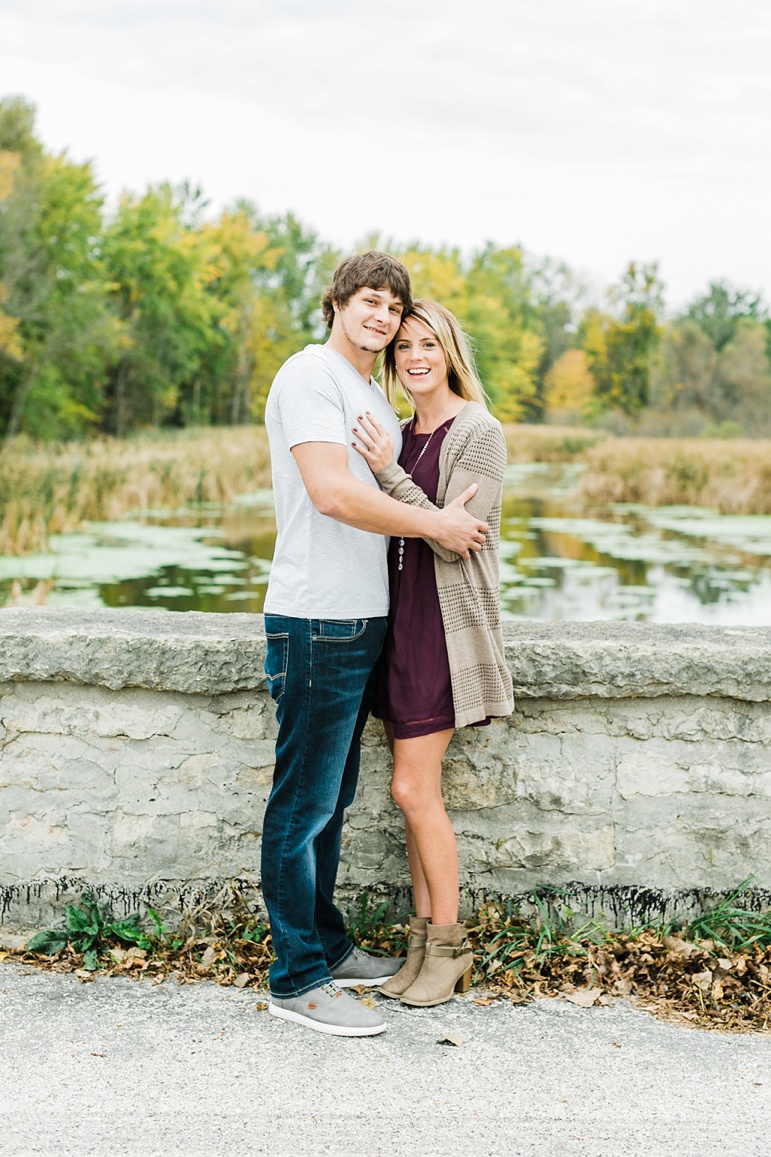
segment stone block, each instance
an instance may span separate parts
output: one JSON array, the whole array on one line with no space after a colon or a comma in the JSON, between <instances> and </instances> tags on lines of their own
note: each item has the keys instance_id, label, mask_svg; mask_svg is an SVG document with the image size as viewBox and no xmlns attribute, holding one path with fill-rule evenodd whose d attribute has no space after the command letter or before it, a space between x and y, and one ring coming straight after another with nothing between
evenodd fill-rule
<instances>
[{"instance_id":1,"label":"stone block","mask_svg":"<svg viewBox=\"0 0 771 1157\"><path fill-rule=\"evenodd\" d=\"M540 884L571 888L588 912L607 902L616 910L642 911L640 897L654 897L658 912L708 888L728 892L753 872L759 889L771 887L771 630L615 624L517 624L506 627L507 654L519 698L513 717L455 734L445 760L445 795L457 836L466 903L494 894L522 896ZM258 888L262 818L272 779L275 712L264 685L262 623L260 617L25 609L0 613L0 918L9 926L33 927L85 886L98 887L126 906L164 896L214 895L233 877L254 891ZM364 891L392 895L404 908L410 902L402 816L389 797L391 762L380 723L370 720L363 735L360 787L344 828L339 888L349 899Z\"/></svg>"}]
</instances>

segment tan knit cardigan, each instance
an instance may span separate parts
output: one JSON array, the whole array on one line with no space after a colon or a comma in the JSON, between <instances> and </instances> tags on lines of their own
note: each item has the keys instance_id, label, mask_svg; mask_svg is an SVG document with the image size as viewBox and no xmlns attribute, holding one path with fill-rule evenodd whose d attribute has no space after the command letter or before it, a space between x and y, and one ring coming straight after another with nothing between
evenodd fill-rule
<instances>
[{"instance_id":1,"label":"tan knit cardigan","mask_svg":"<svg viewBox=\"0 0 771 1157\"><path fill-rule=\"evenodd\" d=\"M512 683L505 659L500 612L498 551L503 473L506 463L506 444L500 424L480 403L468 402L457 416L443 442L440 454L436 507L443 507L476 481L479 491L465 506L468 511L490 525L485 545L467 561L432 540L427 540L434 553L435 573L450 666L456 727L511 713L514 705ZM414 506L432 507L430 500L395 461L375 475L388 495Z\"/></svg>"}]
</instances>

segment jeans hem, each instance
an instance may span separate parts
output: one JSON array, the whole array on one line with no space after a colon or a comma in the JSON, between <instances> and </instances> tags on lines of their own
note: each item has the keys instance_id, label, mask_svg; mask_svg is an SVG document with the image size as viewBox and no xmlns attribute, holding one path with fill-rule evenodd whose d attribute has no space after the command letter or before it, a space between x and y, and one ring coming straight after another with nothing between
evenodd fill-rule
<instances>
[{"instance_id":1,"label":"jeans hem","mask_svg":"<svg viewBox=\"0 0 771 1157\"><path fill-rule=\"evenodd\" d=\"M343 964L352 954L354 950L354 946L352 943L341 958L329 965L330 970L337 968Z\"/></svg>"},{"instance_id":2,"label":"jeans hem","mask_svg":"<svg viewBox=\"0 0 771 1157\"><path fill-rule=\"evenodd\" d=\"M316 988L332 981L331 973L318 979L313 981L300 989L289 993L278 993L270 989L270 995L280 999L290 999L302 996Z\"/></svg>"}]
</instances>

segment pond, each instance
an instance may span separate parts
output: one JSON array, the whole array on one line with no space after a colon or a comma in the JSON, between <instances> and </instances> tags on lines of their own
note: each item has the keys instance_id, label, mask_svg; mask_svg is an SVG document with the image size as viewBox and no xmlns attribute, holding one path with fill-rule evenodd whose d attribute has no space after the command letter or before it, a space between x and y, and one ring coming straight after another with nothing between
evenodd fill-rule
<instances>
[{"instance_id":1,"label":"pond","mask_svg":"<svg viewBox=\"0 0 771 1157\"><path fill-rule=\"evenodd\" d=\"M582 513L576 493L582 465L529 464L508 467L505 485L501 549L501 587L503 614L506 619L567 620L642 620L654 622L696 622L727 625L771 625L771 516L723 516L695 507L614 506L601 517ZM203 506L181 511L146 511L134 518L107 524L89 524L84 532L54 537L50 553L23 557L0 557L0 603L16 578L27 591L43 580L54 584L46 601L53 606L153 607L181 611L262 611L275 538L272 493L262 490L226 506Z\"/></svg>"}]
</instances>

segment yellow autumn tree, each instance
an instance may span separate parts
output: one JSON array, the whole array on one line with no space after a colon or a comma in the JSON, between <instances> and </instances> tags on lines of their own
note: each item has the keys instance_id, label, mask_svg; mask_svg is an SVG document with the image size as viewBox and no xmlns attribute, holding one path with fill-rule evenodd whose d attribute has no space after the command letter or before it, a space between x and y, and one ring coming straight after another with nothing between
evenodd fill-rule
<instances>
[{"instance_id":1,"label":"yellow autumn tree","mask_svg":"<svg viewBox=\"0 0 771 1157\"><path fill-rule=\"evenodd\" d=\"M581 421L590 417L594 407L595 383L586 351L582 349L571 349L566 351L558 358L545 378L545 396L547 413L552 418L558 418L564 421Z\"/></svg>"},{"instance_id":2,"label":"yellow autumn tree","mask_svg":"<svg viewBox=\"0 0 771 1157\"><path fill-rule=\"evenodd\" d=\"M17 319L7 314L3 308L3 304L8 295L7 288L0 281L0 356L19 361L23 355L23 348ZM19 153L0 149L0 203L12 193L22 157Z\"/></svg>"}]
</instances>

